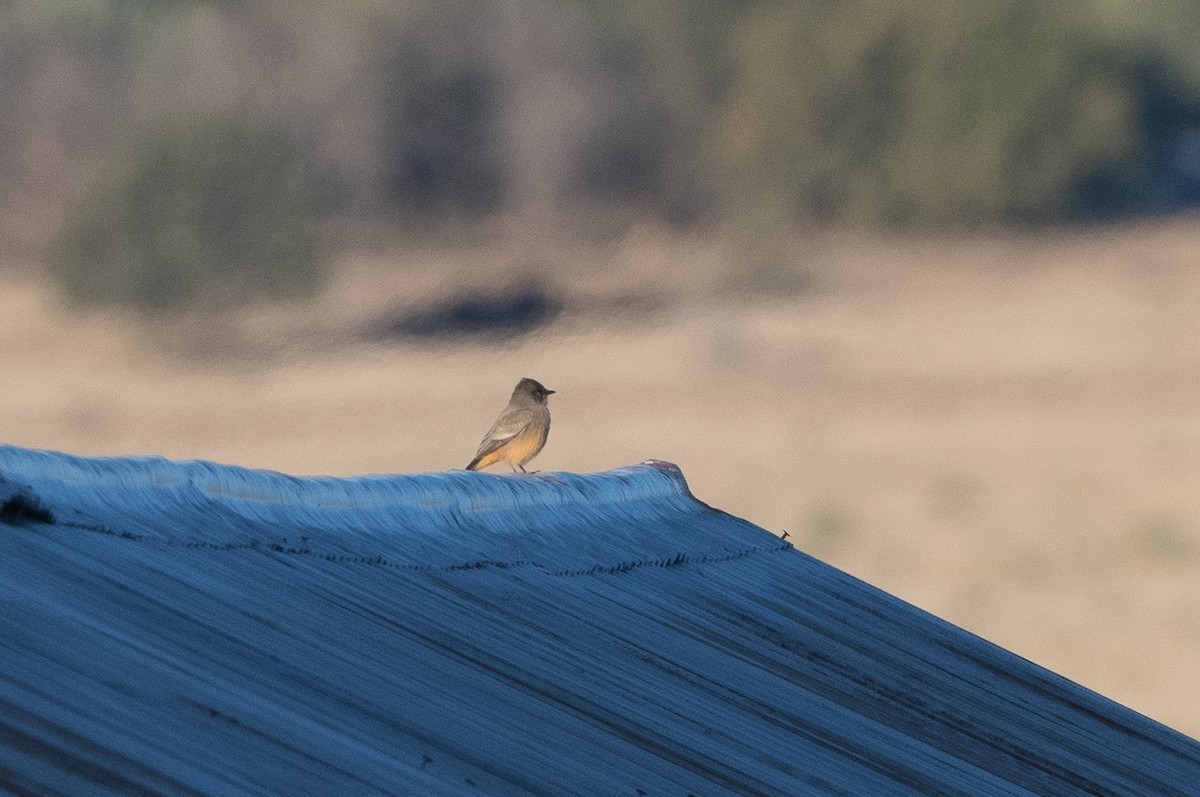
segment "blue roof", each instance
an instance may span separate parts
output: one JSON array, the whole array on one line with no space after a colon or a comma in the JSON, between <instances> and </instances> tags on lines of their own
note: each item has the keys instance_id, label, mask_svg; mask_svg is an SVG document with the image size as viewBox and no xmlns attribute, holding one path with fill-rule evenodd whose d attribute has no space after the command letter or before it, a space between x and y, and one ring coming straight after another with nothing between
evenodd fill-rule
<instances>
[{"instance_id":1,"label":"blue roof","mask_svg":"<svg viewBox=\"0 0 1200 797\"><path fill-rule=\"evenodd\" d=\"M93 459L0 446L0 784L19 794L391 794L782 795L989 794L1195 795L1200 778L1200 744L799 552L772 534L693 499L678 468L658 461L593 475L549 473L517 477L468 472L305 479L208 463L144 458Z\"/></svg>"}]
</instances>

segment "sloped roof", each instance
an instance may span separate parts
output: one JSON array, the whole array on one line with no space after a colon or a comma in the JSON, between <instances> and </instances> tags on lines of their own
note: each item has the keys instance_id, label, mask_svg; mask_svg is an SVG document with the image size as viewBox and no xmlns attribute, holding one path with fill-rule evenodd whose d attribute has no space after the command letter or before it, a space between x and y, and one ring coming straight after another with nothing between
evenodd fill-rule
<instances>
[{"instance_id":1,"label":"sloped roof","mask_svg":"<svg viewBox=\"0 0 1200 797\"><path fill-rule=\"evenodd\" d=\"M1200 744L831 568L761 529L693 499L678 468L657 461L594 475L550 473L518 477L463 472L347 478L304 478L206 463L144 458L92 459L0 446L0 785L18 794L400 794L771 795L1000 794L1195 795L1200 779Z\"/></svg>"}]
</instances>

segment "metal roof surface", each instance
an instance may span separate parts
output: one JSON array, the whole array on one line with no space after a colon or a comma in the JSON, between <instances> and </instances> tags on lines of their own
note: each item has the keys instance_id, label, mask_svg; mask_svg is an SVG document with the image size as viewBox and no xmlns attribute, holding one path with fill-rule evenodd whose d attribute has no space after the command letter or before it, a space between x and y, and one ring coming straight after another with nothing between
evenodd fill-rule
<instances>
[{"instance_id":1,"label":"metal roof surface","mask_svg":"<svg viewBox=\"0 0 1200 797\"><path fill-rule=\"evenodd\" d=\"M592 475L549 473L517 477L464 472L305 479L209 463L143 458L92 458L0 446L0 785L15 794L322 795L582 794L587 795L1190 795L1200 794L1200 744L809 557L764 530L693 499L678 468L659 461Z\"/></svg>"}]
</instances>

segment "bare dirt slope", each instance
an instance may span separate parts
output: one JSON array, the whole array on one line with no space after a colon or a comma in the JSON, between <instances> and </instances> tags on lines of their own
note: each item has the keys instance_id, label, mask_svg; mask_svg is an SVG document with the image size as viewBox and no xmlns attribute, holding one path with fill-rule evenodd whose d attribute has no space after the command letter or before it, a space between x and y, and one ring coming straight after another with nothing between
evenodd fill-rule
<instances>
[{"instance_id":1,"label":"bare dirt slope","mask_svg":"<svg viewBox=\"0 0 1200 797\"><path fill-rule=\"evenodd\" d=\"M1200 367L1200 219L1030 239L884 240L832 237L801 243L794 256L812 279L800 294L747 297L720 279L699 279L720 247L640 233L612 251L562 254L556 277L572 297L560 321L535 335L500 346L357 343L357 332L384 310L464 284L488 252L418 252L392 258L346 258L331 289L308 307L254 311L213 331L203 322L146 329L117 313L69 314L35 270L10 266L0 276L0 441L85 454L155 453L303 473L429 471L464 467L519 376L532 376L555 390L550 442L533 466L548 470L597 471L654 457L680 463L698 498L773 530L845 570L1195 737L1200 730ZM631 314L608 315L637 296L652 296Z\"/></svg>"}]
</instances>

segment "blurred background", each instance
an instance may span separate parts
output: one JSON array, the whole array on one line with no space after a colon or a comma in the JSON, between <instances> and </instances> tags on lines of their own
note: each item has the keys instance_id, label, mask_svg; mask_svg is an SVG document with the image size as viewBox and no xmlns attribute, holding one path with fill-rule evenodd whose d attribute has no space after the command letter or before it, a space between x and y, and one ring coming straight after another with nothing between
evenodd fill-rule
<instances>
[{"instance_id":1,"label":"blurred background","mask_svg":"<svg viewBox=\"0 0 1200 797\"><path fill-rule=\"evenodd\" d=\"M656 0L486 0L290 2L267 0L7 0L0 14L0 441L87 454L151 453L313 474L432 471L463 467L522 375L553 387L554 428L537 468L592 472L657 457L679 463L698 498L783 534L805 551L1178 729L1200 735L1200 47L1200 6L1190 0L989 0Z\"/></svg>"}]
</instances>

